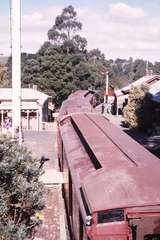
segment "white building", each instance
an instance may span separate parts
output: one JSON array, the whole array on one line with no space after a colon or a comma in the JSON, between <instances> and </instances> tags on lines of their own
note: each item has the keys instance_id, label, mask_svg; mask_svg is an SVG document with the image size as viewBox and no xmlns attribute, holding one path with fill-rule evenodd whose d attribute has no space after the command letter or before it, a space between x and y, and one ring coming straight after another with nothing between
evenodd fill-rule
<instances>
[{"instance_id":1,"label":"white building","mask_svg":"<svg viewBox=\"0 0 160 240\"><path fill-rule=\"evenodd\" d=\"M141 87L143 85L147 87L148 87L149 91L153 96L160 91L160 75L147 75L133 82L129 85L118 90L115 90L115 101L117 116L119 112L120 109L120 112L123 108L125 104L126 105L128 101L129 92L132 86L135 87Z\"/></svg>"},{"instance_id":2,"label":"white building","mask_svg":"<svg viewBox=\"0 0 160 240\"><path fill-rule=\"evenodd\" d=\"M22 88L21 99L21 114L22 128L25 130L41 130L43 127L43 123L46 122L51 121L52 117L53 106L52 101L52 97L32 88ZM5 123L7 119L11 119L12 115L12 89L10 88L0 88L0 122L1 128L5 128Z\"/></svg>"}]
</instances>

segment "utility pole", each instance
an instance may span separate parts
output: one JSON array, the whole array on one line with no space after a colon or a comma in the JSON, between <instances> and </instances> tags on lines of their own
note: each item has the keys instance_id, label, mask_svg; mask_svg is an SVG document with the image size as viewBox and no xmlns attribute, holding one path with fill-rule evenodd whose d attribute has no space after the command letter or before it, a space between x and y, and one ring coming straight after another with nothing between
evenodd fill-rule
<instances>
[{"instance_id":1,"label":"utility pole","mask_svg":"<svg viewBox=\"0 0 160 240\"><path fill-rule=\"evenodd\" d=\"M106 74L105 87L104 101L104 105L106 103L108 103L108 93L109 79L109 74L108 76L109 72L107 70Z\"/></svg>"},{"instance_id":2,"label":"utility pole","mask_svg":"<svg viewBox=\"0 0 160 240\"><path fill-rule=\"evenodd\" d=\"M12 41L11 39L12 45L11 44L12 50L12 119L13 137L15 137L17 132L19 135L19 140L20 144L22 140L21 123L21 0L12 0L11 3L11 27Z\"/></svg>"},{"instance_id":3,"label":"utility pole","mask_svg":"<svg viewBox=\"0 0 160 240\"><path fill-rule=\"evenodd\" d=\"M146 65L146 75L149 75L149 64L147 60Z\"/></svg>"}]
</instances>

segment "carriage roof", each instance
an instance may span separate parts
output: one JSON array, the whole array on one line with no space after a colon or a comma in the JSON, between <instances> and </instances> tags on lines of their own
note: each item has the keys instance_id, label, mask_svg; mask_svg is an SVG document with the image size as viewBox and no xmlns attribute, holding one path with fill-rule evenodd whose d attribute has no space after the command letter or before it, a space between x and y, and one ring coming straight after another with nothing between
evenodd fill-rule
<instances>
[{"instance_id":1,"label":"carriage roof","mask_svg":"<svg viewBox=\"0 0 160 240\"><path fill-rule=\"evenodd\" d=\"M136 206L153 205L160 204L160 186L159 182L160 172L160 160L131 138L125 133L111 123L104 116L93 113L72 113L60 121L60 130L73 182L74 182L78 192L82 186L86 198L92 212L108 209L123 207Z\"/></svg>"}]
</instances>

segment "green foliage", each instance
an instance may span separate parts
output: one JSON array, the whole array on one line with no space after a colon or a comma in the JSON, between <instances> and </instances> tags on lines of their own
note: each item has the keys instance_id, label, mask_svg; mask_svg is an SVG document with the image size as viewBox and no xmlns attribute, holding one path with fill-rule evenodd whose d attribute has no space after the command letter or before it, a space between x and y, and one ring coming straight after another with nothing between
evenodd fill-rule
<instances>
[{"instance_id":1,"label":"green foliage","mask_svg":"<svg viewBox=\"0 0 160 240\"><path fill-rule=\"evenodd\" d=\"M154 67L153 65L153 69L154 73L159 74L160 74L160 62L155 62Z\"/></svg>"},{"instance_id":2,"label":"green foliage","mask_svg":"<svg viewBox=\"0 0 160 240\"><path fill-rule=\"evenodd\" d=\"M39 168L39 161L33 158L26 148L19 146L16 140L10 139L6 137L1 136L0 139L0 234L0 239L3 240L20 240L25 239L31 236L34 228L40 224L40 220L36 216L37 211L43 210L44 205L44 188L43 184L39 180L39 176L41 175L41 171Z\"/></svg>"},{"instance_id":3,"label":"green foliage","mask_svg":"<svg viewBox=\"0 0 160 240\"><path fill-rule=\"evenodd\" d=\"M28 84L34 83L34 75L35 77L38 70L36 72L35 70L36 60L36 56L37 55L33 54L22 53L21 55L21 59L22 77L22 82L23 80L22 86L24 87L28 87ZM11 55L8 59L6 66L7 70L7 74L8 84L5 86L10 87L12 86L12 59Z\"/></svg>"},{"instance_id":4,"label":"green foliage","mask_svg":"<svg viewBox=\"0 0 160 240\"><path fill-rule=\"evenodd\" d=\"M144 60L137 59L134 63L133 72L134 72L134 76L133 80L139 79L140 77L145 76L146 72L146 62L142 61Z\"/></svg>"},{"instance_id":5,"label":"green foliage","mask_svg":"<svg viewBox=\"0 0 160 240\"><path fill-rule=\"evenodd\" d=\"M128 105L124 108L124 117L127 124L131 128L137 128L138 126L138 117L136 113L137 113L137 109L141 107L141 103L143 98L144 98L144 93L141 89L134 87L133 86L130 90L129 97L129 101Z\"/></svg>"},{"instance_id":6,"label":"green foliage","mask_svg":"<svg viewBox=\"0 0 160 240\"><path fill-rule=\"evenodd\" d=\"M7 72L5 68L1 63L0 66L0 87L6 87L8 85Z\"/></svg>"},{"instance_id":7,"label":"green foliage","mask_svg":"<svg viewBox=\"0 0 160 240\"><path fill-rule=\"evenodd\" d=\"M152 110L153 112L151 97L149 93L148 94L148 90L146 87L142 86L141 88L136 87L132 87L129 94L129 101L128 105L124 108L124 115L126 124L131 128L138 128L147 132L152 125Z\"/></svg>"}]
</instances>

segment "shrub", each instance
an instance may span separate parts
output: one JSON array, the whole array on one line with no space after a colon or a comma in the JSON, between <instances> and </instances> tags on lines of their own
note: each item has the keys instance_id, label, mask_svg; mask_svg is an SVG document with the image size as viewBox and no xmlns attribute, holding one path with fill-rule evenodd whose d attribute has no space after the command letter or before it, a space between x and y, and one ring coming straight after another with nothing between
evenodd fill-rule
<instances>
[{"instance_id":1,"label":"shrub","mask_svg":"<svg viewBox=\"0 0 160 240\"><path fill-rule=\"evenodd\" d=\"M147 88L142 86L143 87L132 87L129 94L129 99L128 104L124 109L124 116L126 125L127 125L131 128L138 128L147 131L152 125L152 111L153 111L151 98Z\"/></svg>"},{"instance_id":2,"label":"shrub","mask_svg":"<svg viewBox=\"0 0 160 240\"><path fill-rule=\"evenodd\" d=\"M44 185L39 181L39 177L41 174L41 170L39 167L39 160L33 158L30 152L29 153L25 147L19 145L17 141L1 135L0 140L0 240L22 240L32 236L33 231L36 226L40 224L40 220L36 216L37 212L43 209L44 205Z\"/></svg>"}]
</instances>

